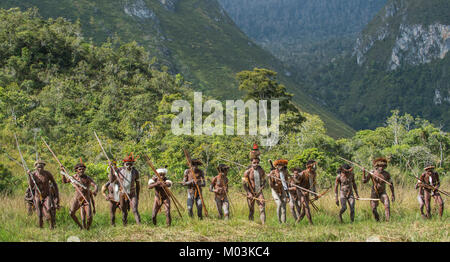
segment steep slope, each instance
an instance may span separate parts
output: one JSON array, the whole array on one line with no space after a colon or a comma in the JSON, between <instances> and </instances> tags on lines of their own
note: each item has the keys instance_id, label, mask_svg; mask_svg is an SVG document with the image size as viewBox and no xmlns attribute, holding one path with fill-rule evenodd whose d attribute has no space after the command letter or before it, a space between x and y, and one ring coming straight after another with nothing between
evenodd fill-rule
<instances>
[{"instance_id":1,"label":"steep slope","mask_svg":"<svg viewBox=\"0 0 450 262\"><path fill-rule=\"evenodd\" d=\"M62 16L74 21L79 20L84 33L95 42L100 43L117 35L124 41L136 41L147 49L150 53L158 58L158 65L167 66L172 73L182 73L186 79L194 83L193 88L223 99L240 97L234 75L239 71L252 69L256 67L265 67L279 72L279 80L286 85L289 91L295 94L294 98L301 108L309 113L318 114L323 118L331 135L336 136L350 136L353 130L337 119L334 115L315 104L297 86L278 60L268 52L257 46L239 29L220 6L216 0L119 0L115 1L99 0L83 0L79 1L63 0L47 0L37 1L27 0L19 1L5 0L0 3L0 7L5 8L17 7L26 8L36 6L44 17L57 17Z\"/></svg>"},{"instance_id":2,"label":"steep slope","mask_svg":"<svg viewBox=\"0 0 450 262\"><path fill-rule=\"evenodd\" d=\"M389 115L391 110L395 109L428 119L448 130L450 126L450 67L448 53L450 42L450 2L443 0L424 1L420 0L389 0L386 5L369 24L358 38L356 42L353 54L338 60L320 69L308 78L306 86L321 104L333 110L347 122L355 128L372 128L381 124L384 118Z\"/></svg>"},{"instance_id":3,"label":"steep slope","mask_svg":"<svg viewBox=\"0 0 450 262\"><path fill-rule=\"evenodd\" d=\"M379 10L383 7L387 0L263 0L218 0L236 23L245 33L288 65L304 70L307 66L330 61L335 56L345 51L351 50L352 44L357 35Z\"/></svg>"}]
</instances>

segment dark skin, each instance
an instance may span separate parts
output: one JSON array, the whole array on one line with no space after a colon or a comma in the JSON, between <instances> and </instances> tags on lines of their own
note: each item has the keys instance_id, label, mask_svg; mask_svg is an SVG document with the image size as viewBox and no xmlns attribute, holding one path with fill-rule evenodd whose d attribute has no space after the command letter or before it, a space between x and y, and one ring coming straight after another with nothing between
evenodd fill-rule
<instances>
[{"instance_id":1,"label":"dark skin","mask_svg":"<svg viewBox=\"0 0 450 262\"><path fill-rule=\"evenodd\" d=\"M264 170L260 166L260 160L255 158L256 159L252 159L251 168L244 172L244 177L248 183L244 183L243 186L247 193L247 201L249 208L249 220L253 220L254 210L254 206L256 200L259 206L260 212L260 218L263 225L265 222L265 205L263 192L262 192L267 182L263 179L265 175ZM254 175L253 170L258 170L261 177L261 186L259 192L255 192L255 179ZM260 201L255 199L262 199Z\"/></svg>"},{"instance_id":2,"label":"dark skin","mask_svg":"<svg viewBox=\"0 0 450 262\"><path fill-rule=\"evenodd\" d=\"M353 189L356 195L356 198L359 198L359 196L353 172L349 171L341 171L336 178L335 183L335 195L336 205L339 206L340 201L342 207L339 214L340 222L343 223L342 215L346 210L347 202L350 207L350 213L351 221L354 222L354 211L355 199L353 196ZM339 190L339 196L337 195ZM340 186L340 191L339 189Z\"/></svg>"},{"instance_id":3,"label":"dark skin","mask_svg":"<svg viewBox=\"0 0 450 262\"><path fill-rule=\"evenodd\" d=\"M195 204L197 207L197 215L201 220L203 216L201 211L202 211L201 197L200 196L202 189L205 185L204 173L199 167L199 163L193 162L192 166L194 173L193 175L190 169L185 170L183 181L183 185L188 187L188 196L190 195L187 200L188 204L188 212L190 217L193 217L193 205ZM195 173L195 179L193 178ZM191 206L191 201L193 202Z\"/></svg>"},{"instance_id":4,"label":"dark skin","mask_svg":"<svg viewBox=\"0 0 450 262\"><path fill-rule=\"evenodd\" d=\"M440 194L437 189L440 187L440 182L438 173L433 170L435 169L430 168L425 171L420 177L420 182L415 187L421 187L420 191L424 201L421 204L421 213L423 217L429 219L432 217L431 212L431 197L434 198L439 207L439 216L442 217L444 208L444 203L442 198ZM423 212L423 204L426 208L426 216ZM425 185L431 185L436 189L431 189ZM431 179L432 183L429 183Z\"/></svg>"},{"instance_id":5,"label":"dark skin","mask_svg":"<svg viewBox=\"0 0 450 262\"><path fill-rule=\"evenodd\" d=\"M112 217L115 217L115 211L117 207L121 208L123 215L122 219L123 225L127 225L127 222L129 206L131 206L137 225L141 223L140 215L138 211L138 206L140 190L139 174L136 172L137 175L132 177L131 186L131 190L130 194L128 194L131 199L129 200L126 199L127 197L125 193L123 192L120 193L120 204L110 205L110 212ZM124 162L124 168L129 171L133 170L134 162ZM117 179L111 170L109 177L110 184L111 183L115 182ZM123 179L124 179L120 173L120 169L118 169L114 166L112 167L116 169L116 172L119 176L123 184ZM115 221L111 221L112 224L115 224Z\"/></svg>"},{"instance_id":6,"label":"dark skin","mask_svg":"<svg viewBox=\"0 0 450 262\"><path fill-rule=\"evenodd\" d=\"M381 178L391 183L390 188L392 195L391 199L393 203L395 200L395 196L394 187L390 179L390 175L386 170L385 172L386 165L381 164L376 166L373 175L367 175L365 169L363 169L363 183L367 183L371 179L373 182L371 193L371 198L379 198L382 203L384 204L385 208L385 215L387 223L390 219L390 205L389 198L386 191L386 183L378 178ZM377 213L378 200L376 201L370 201L373 215L376 221L380 220L378 212Z\"/></svg>"},{"instance_id":7,"label":"dark skin","mask_svg":"<svg viewBox=\"0 0 450 262\"><path fill-rule=\"evenodd\" d=\"M164 187L168 188L172 185L166 180L165 173L158 173L160 176L162 180L161 180L157 177L152 178L154 179L152 180L156 181L148 185L148 189L155 189L155 196L153 208L152 213L152 221L155 226L157 223L157 215L161 207L164 205L166 214L166 225L169 226L171 225L170 203L170 199L169 197L164 190Z\"/></svg>"},{"instance_id":8,"label":"dark skin","mask_svg":"<svg viewBox=\"0 0 450 262\"><path fill-rule=\"evenodd\" d=\"M187 185L189 186L191 185L195 187L196 189L195 185L198 184L200 189L205 186L205 182L202 175L199 173L202 173L202 170L199 169L199 165L195 163L191 165L192 166L197 179L197 184L195 181L190 171L189 172L187 177L185 176L183 183L183 185Z\"/></svg>"},{"instance_id":9,"label":"dark skin","mask_svg":"<svg viewBox=\"0 0 450 262\"><path fill-rule=\"evenodd\" d=\"M90 199L91 197L90 187L93 186L95 191L91 193L96 196L98 191L98 187L96 183L88 176L85 173L86 167L78 167L76 170L76 174L72 177L87 188L84 189L76 185L79 190L76 190L75 194L70 210L70 215L74 221L79 227L80 229L84 229L89 230L92 223L92 207ZM76 211L80 209L81 207L81 213L82 225L76 215ZM63 183L70 183L70 181L63 175Z\"/></svg>"},{"instance_id":10,"label":"dark skin","mask_svg":"<svg viewBox=\"0 0 450 262\"><path fill-rule=\"evenodd\" d=\"M59 205L59 191L55 180L52 174L44 169L45 164L36 164L36 171L33 172L29 171L29 175L33 176L33 178L36 183L40 191L36 190L35 185L32 179L28 176L29 185L35 190L33 191L34 197L33 202L36 207L36 211L38 216L39 223L39 227L43 229L43 217L50 221L50 227L52 230L55 226L56 209ZM52 183L54 187L57 207L54 202L51 185L50 183Z\"/></svg>"},{"instance_id":11,"label":"dark skin","mask_svg":"<svg viewBox=\"0 0 450 262\"><path fill-rule=\"evenodd\" d=\"M227 177L228 169L224 169L219 172L218 176L214 177L210 185L210 191L215 193L216 204L220 218L222 219L224 215L223 208L222 209L223 203L224 199L227 197L228 189L228 179ZM225 217L228 218L229 214L225 212Z\"/></svg>"},{"instance_id":12,"label":"dark skin","mask_svg":"<svg viewBox=\"0 0 450 262\"><path fill-rule=\"evenodd\" d=\"M309 205L310 200L308 192L300 189L296 187L289 188L297 190L297 200L298 206L302 207L301 208L301 211L299 216L296 221L297 223L301 221L304 217L306 213L306 215L310 224L312 225L313 224ZM294 184L306 189L310 189L310 181L309 172L304 172L306 171L299 172L298 170L294 170L293 174L293 178Z\"/></svg>"}]
</instances>

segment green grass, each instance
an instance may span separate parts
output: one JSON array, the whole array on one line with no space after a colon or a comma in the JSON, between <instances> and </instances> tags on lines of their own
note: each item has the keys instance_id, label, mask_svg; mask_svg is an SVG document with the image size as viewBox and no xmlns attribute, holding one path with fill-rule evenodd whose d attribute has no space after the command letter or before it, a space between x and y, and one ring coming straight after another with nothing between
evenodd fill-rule
<instances>
[{"instance_id":1,"label":"green grass","mask_svg":"<svg viewBox=\"0 0 450 262\"><path fill-rule=\"evenodd\" d=\"M278 242L315 241L365 241L370 238L378 238L382 241L450 241L449 230L449 215L446 209L442 218L436 216L437 212L433 201L433 219L425 220L420 217L416 197L416 191L409 189L397 189L397 201L391 206L391 222L374 222L368 201L357 201L356 215L354 224L349 223L348 211L344 216L344 224L338 223L338 214L339 208L335 206L333 193L329 192L317 204L321 210L320 212L313 211L313 219L314 225L309 225L305 218L300 224L295 224L289 209L287 216L287 224L279 224L276 217L275 203L267 190L264 195L268 200L266 208L267 225L261 225L257 206L255 212L255 221L247 221L248 209L244 196L237 193L238 189L233 189L230 195L235 209L229 221L219 220L211 192L204 193L210 217L202 220L188 218L186 213L183 214L184 219L180 219L176 211L172 209L172 227L166 227L164 212L160 212L158 216L158 225L154 227L151 221L151 210L153 203L154 192L145 190L142 194L139 208L143 223L139 226L135 224L133 214L129 215L129 223L128 227L123 227L121 221L121 212L116 215L116 227L109 226L109 214L107 202L100 196L96 197L97 211L90 231L79 230L68 214L68 207L72 192L66 192L62 194L61 208L57 213L57 228L51 232L46 223L44 229L38 229L36 215L27 216L24 202L20 194L10 197L3 197L0 202L0 241L66 241L71 236L77 236L82 241L191 241L230 241L234 242L247 241L274 241ZM179 189L175 193L180 202L185 205L185 190ZM363 190L360 196L368 196L368 192ZM380 214L384 214L383 209L379 207Z\"/></svg>"}]
</instances>

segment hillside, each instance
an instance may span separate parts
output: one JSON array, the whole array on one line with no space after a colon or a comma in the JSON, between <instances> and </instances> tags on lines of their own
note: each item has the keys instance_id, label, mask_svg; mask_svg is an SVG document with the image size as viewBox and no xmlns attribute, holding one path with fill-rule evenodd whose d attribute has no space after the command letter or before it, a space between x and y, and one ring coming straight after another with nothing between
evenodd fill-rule
<instances>
[{"instance_id":1,"label":"hillside","mask_svg":"<svg viewBox=\"0 0 450 262\"><path fill-rule=\"evenodd\" d=\"M358 33L370 22L373 17L385 4L387 0L282 0L218 0L242 30L255 41L284 62L300 71L304 71L319 64L327 63L334 57L344 52L349 52Z\"/></svg>"},{"instance_id":2,"label":"hillside","mask_svg":"<svg viewBox=\"0 0 450 262\"><path fill-rule=\"evenodd\" d=\"M341 118L356 129L365 128L373 128L381 124L384 118L389 115L391 110L395 109L428 119L437 125L443 126L447 131L450 126L450 65L447 53L450 47L450 18L448 14L450 10L450 2L438 0L429 1L413 0L409 1L397 0L390 0L363 31L355 42L354 52L319 69L307 79L305 86L313 97L316 97L318 102L337 113Z\"/></svg>"},{"instance_id":3,"label":"hillside","mask_svg":"<svg viewBox=\"0 0 450 262\"><path fill-rule=\"evenodd\" d=\"M85 36L92 39L96 43L101 43L107 39L117 35L124 41L134 40L144 47L152 56L156 56L159 62L155 65L168 67L171 73L182 73L185 79L193 83L193 88L222 99L237 98L241 95L237 88L236 73L243 70L250 70L256 67L268 68L278 72L280 81L287 86L288 90L296 95L294 99L301 108L307 112L320 115L324 120L331 135L336 137L349 136L353 131L349 126L338 120L333 114L317 105L307 96L302 91L303 87L296 84L290 74L274 56L256 45L238 28L216 1L196 0L183 1L167 0L125 0L117 1L95 0L72 1L66 0L61 1L51 0L35 1L27 0L21 1L5 0L0 3L0 7L4 8L19 7L23 9L36 6L42 16L55 18L61 16L80 23Z\"/></svg>"}]
</instances>

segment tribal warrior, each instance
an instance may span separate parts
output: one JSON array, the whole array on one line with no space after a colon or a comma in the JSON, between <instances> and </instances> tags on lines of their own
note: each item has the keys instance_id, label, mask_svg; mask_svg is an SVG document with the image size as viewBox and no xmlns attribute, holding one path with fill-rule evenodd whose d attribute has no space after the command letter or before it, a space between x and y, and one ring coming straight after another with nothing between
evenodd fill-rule
<instances>
[{"instance_id":1,"label":"tribal warrior","mask_svg":"<svg viewBox=\"0 0 450 262\"><path fill-rule=\"evenodd\" d=\"M265 201L263 193L263 190L266 184L265 175L264 171L260 165L260 161L259 157L260 153L256 144L254 144L253 149L250 153L251 165L249 169L244 172L243 181L243 186L247 193L247 201L249 209L249 220L254 220L254 209L255 201L257 202L259 207L260 213L260 217L262 224L265 224L266 217L265 212Z\"/></svg>"},{"instance_id":2,"label":"tribal warrior","mask_svg":"<svg viewBox=\"0 0 450 262\"><path fill-rule=\"evenodd\" d=\"M416 185L416 189L419 188L419 195L420 209L422 217L430 219L431 217L431 197L435 198L435 202L439 205L439 216L442 217L444 209L444 202L438 190L440 186L440 182L438 173L434 171L434 166L428 165L424 168L425 172L421 174L420 179ZM426 216L423 211L423 210L424 204L426 208Z\"/></svg>"},{"instance_id":3,"label":"tribal warrior","mask_svg":"<svg viewBox=\"0 0 450 262\"><path fill-rule=\"evenodd\" d=\"M116 208L119 207L122 212L122 220L124 227L128 222L128 212L131 208L135 218L136 223L139 224L141 223L140 215L138 211L138 207L140 190L139 173L133 165L134 165L136 158L133 157L133 152L123 160L124 166L119 168L111 165L114 169L113 171L111 168L109 175L109 183L114 186L115 190L115 195L118 196L118 205L116 201L115 204L111 202L111 223L114 224L114 220ZM117 201L117 197L115 200Z\"/></svg>"},{"instance_id":4,"label":"tribal warrior","mask_svg":"<svg viewBox=\"0 0 450 262\"><path fill-rule=\"evenodd\" d=\"M39 227L43 229L43 218L50 222L50 227L52 230L55 226L56 208L59 207L59 191L55 180L52 174L48 171L43 169L46 165L45 161L37 160L34 165L36 169L35 171L28 171L28 180L30 187L29 186L30 191L29 192L34 198L32 198L32 203L35 207L38 216L39 222ZM30 176L34 177L31 180ZM36 182L36 184L34 184L33 180ZM53 190L55 193L51 194ZM52 191L52 186L54 188Z\"/></svg>"},{"instance_id":5,"label":"tribal warrior","mask_svg":"<svg viewBox=\"0 0 450 262\"><path fill-rule=\"evenodd\" d=\"M286 205L290 200L290 194L289 190L288 181L290 181L290 176L287 169L288 160L280 159L274 162L275 169L270 172L269 177L269 184L271 188L272 195L275 201L277 208L277 215L279 223L286 223Z\"/></svg>"},{"instance_id":6,"label":"tribal warrior","mask_svg":"<svg viewBox=\"0 0 450 262\"><path fill-rule=\"evenodd\" d=\"M294 177L290 175L289 186L289 190L290 198L289 203L290 209L294 219L296 222L301 213L301 202L300 197L297 193L297 188L295 185ZM290 171L292 173L296 172L297 174L301 172L302 171L296 168L292 168Z\"/></svg>"},{"instance_id":7,"label":"tribal warrior","mask_svg":"<svg viewBox=\"0 0 450 262\"><path fill-rule=\"evenodd\" d=\"M225 219L228 220L229 218L229 211L228 188L228 182L227 174L230 167L224 164L220 164L217 168L219 174L213 178L210 187L210 191L215 193L215 200L219 215L221 219L223 218L225 213Z\"/></svg>"},{"instance_id":8,"label":"tribal warrior","mask_svg":"<svg viewBox=\"0 0 450 262\"><path fill-rule=\"evenodd\" d=\"M355 180L355 176L353 172L353 168L347 164L343 164L338 170L338 174L335 181L335 198L337 206L342 205L339 213L339 217L341 224L343 221L342 214L346 211L347 207L347 202L350 209L350 218L352 223L354 221L355 211L355 198L353 193L353 189L356 195L356 198L360 198L359 197Z\"/></svg>"},{"instance_id":9,"label":"tribal warrior","mask_svg":"<svg viewBox=\"0 0 450 262\"><path fill-rule=\"evenodd\" d=\"M387 166L387 159L383 158L378 158L373 161L373 165L375 170L371 172L372 174L367 175L365 169L363 169L363 183L367 183L371 179L373 184L371 190L371 198L378 199L370 201L373 215L376 221L380 220L377 210L378 205L378 201L380 201L384 204L385 208L385 213L386 221L390 221L390 203L389 198L386 191L386 181L390 183L390 188L392 195L392 203L395 199L394 187L389 173L385 169Z\"/></svg>"},{"instance_id":10,"label":"tribal warrior","mask_svg":"<svg viewBox=\"0 0 450 262\"><path fill-rule=\"evenodd\" d=\"M165 176L169 171L165 168L160 168L155 171L161 176L162 182L156 175L148 181L148 189L155 189L155 196L152 213L152 221L155 226L157 223L157 215L163 204L165 208L166 218L166 225L169 226L171 225L171 215L170 211L171 205L170 198L165 191L164 187L169 188L174 184Z\"/></svg>"},{"instance_id":11,"label":"tribal warrior","mask_svg":"<svg viewBox=\"0 0 450 262\"><path fill-rule=\"evenodd\" d=\"M202 191L202 187L206 185L205 180L204 172L198 167L204 164L200 160L196 159L192 159L191 162L192 167L195 174L195 179L190 169L186 169L184 173L183 185L188 187L188 191L187 204L189 216L193 218L193 206L195 202L197 209L197 214L200 220L203 218L202 213L202 201L200 195Z\"/></svg>"},{"instance_id":12,"label":"tribal warrior","mask_svg":"<svg viewBox=\"0 0 450 262\"><path fill-rule=\"evenodd\" d=\"M305 189L310 190L312 192L316 192L315 184L316 182L315 177L316 179L316 161L312 160L309 160L306 165L306 169L300 172L300 169L294 169L293 176L293 180L294 184ZM306 215L310 224L313 224L309 205L310 203L310 199L309 195L310 193L297 187L297 195L298 199L297 202L301 209L300 215L298 217L297 222L300 222L304 217L306 213Z\"/></svg>"},{"instance_id":13,"label":"tribal warrior","mask_svg":"<svg viewBox=\"0 0 450 262\"><path fill-rule=\"evenodd\" d=\"M72 177L73 181L66 177L70 175L64 173L65 168L61 165L61 173L63 174L62 181L64 183L72 183L77 189L70 208L70 215L74 221L81 229L85 229L89 230L92 223L93 217L93 196L96 196L98 191L98 187L91 177L87 176L85 173L86 167L84 163L80 159L80 163L77 163L74 168L75 172L74 176ZM81 207L81 213L82 225L79 221L76 215L76 211L80 209ZM94 186L94 192L90 192L90 186Z\"/></svg>"}]
</instances>

